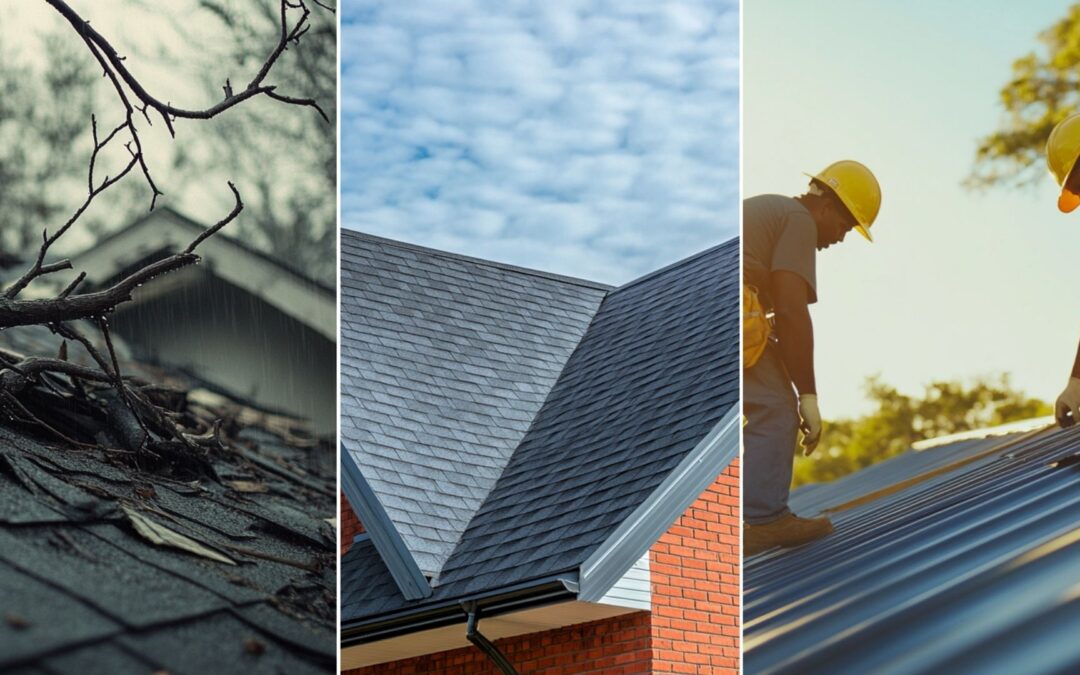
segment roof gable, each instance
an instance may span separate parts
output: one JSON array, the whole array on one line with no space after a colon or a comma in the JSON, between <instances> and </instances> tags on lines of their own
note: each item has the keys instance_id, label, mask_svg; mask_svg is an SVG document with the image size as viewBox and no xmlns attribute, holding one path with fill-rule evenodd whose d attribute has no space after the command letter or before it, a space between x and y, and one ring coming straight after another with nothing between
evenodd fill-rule
<instances>
[{"instance_id":1,"label":"roof gable","mask_svg":"<svg viewBox=\"0 0 1080 675\"><path fill-rule=\"evenodd\" d=\"M459 583L465 593L496 581L506 583L577 566L644 502L737 403L739 374L738 333L738 240L733 240L609 293L492 492L470 524L452 558L446 563L441 583Z\"/></svg>"},{"instance_id":2,"label":"roof gable","mask_svg":"<svg viewBox=\"0 0 1080 675\"><path fill-rule=\"evenodd\" d=\"M331 340L337 336L336 303L333 289L320 284L285 263L234 238L225 230L202 242L198 250L204 269L212 270L214 275L260 299ZM84 251L72 257L73 269L87 271L87 285L105 285L132 266L144 263L147 258L182 249L195 237L205 230L204 226L167 207L161 207L129 225L106 236ZM170 288L167 277L140 290L140 298ZM68 277L61 275L56 277L56 283L67 283Z\"/></svg>"},{"instance_id":3,"label":"roof gable","mask_svg":"<svg viewBox=\"0 0 1080 675\"><path fill-rule=\"evenodd\" d=\"M427 576L437 576L469 521L491 489L586 328L609 287L417 247L343 230L341 287L342 309L342 442L420 570Z\"/></svg>"},{"instance_id":4,"label":"roof gable","mask_svg":"<svg viewBox=\"0 0 1080 675\"><path fill-rule=\"evenodd\" d=\"M557 371L518 440L508 451L498 475L472 512L462 513L468 527L441 569L430 598L418 604L375 591L356 576L375 563L360 559L376 552L372 545L349 555L343 563L343 617L346 621L510 586L554 575L577 579L578 567L604 546L628 566L641 555L633 546L658 527L669 510L675 518L682 509L665 507L698 495L696 471L711 483L738 449L727 423L738 398L738 242L733 240L607 293L562 363L544 363ZM397 387L415 357L404 348L390 355L370 357L368 372ZM381 311L379 318L365 319L365 325L397 320L405 304L384 285L370 293L368 312ZM645 525L634 530L630 547L610 541L628 521L640 516ZM349 239L368 243L367 260L388 254L370 247L391 242L349 233ZM359 307L345 307L343 350L348 348L353 318ZM342 433L347 440L365 422L354 415ZM364 447L374 437L369 428L353 438L354 447ZM350 453L366 476L364 461L374 454ZM391 347L395 331L388 330L377 349ZM343 374L344 398L356 394ZM343 276L343 301L353 292ZM345 243L342 250L347 258L359 257ZM460 423L454 418L447 421L449 433ZM375 343L370 338L353 347L364 348ZM610 564L598 578L611 578ZM448 255L419 249L426 256ZM353 351L349 357L358 360L363 351ZM381 357L385 372L373 366ZM369 278L381 273L370 268ZM413 258L398 265L416 264Z\"/></svg>"}]
</instances>

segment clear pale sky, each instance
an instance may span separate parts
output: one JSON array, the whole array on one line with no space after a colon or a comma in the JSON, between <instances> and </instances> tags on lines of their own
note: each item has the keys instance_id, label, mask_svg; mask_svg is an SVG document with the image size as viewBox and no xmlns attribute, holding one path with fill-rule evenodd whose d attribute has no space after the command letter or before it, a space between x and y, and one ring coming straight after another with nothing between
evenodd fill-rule
<instances>
[{"instance_id":1,"label":"clear pale sky","mask_svg":"<svg viewBox=\"0 0 1080 675\"><path fill-rule=\"evenodd\" d=\"M801 194L807 182L801 171L814 172L836 159L855 158L873 168L883 186L883 204L871 245L853 233L842 245L818 254L819 303L812 307L816 338L816 362L821 409L826 419L869 412L861 383L875 372L906 393L919 393L928 381L1007 372L1025 392L1052 402L1066 382L1080 335L1080 302L1075 291L1080 275L1080 214L1062 215L1056 209L1056 187L1049 173L1031 189L1001 187L975 193L960 186L972 166L977 138L994 131L1005 113L998 101L999 88L1010 78L1012 60L1041 47L1035 36L1065 14L1067 2L988 3L970 0L893 2L772 0L744 4L744 196L766 193Z\"/></svg>"}]
</instances>

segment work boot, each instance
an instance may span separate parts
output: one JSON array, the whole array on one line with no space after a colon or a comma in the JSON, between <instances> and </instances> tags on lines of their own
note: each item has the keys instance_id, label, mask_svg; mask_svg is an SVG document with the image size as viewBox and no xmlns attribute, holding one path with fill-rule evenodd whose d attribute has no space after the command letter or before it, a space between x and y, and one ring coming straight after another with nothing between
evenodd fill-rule
<instances>
[{"instance_id":1,"label":"work boot","mask_svg":"<svg viewBox=\"0 0 1080 675\"><path fill-rule=\"evenodd\" d=\"M788 513L776 520L762 524L754 524L744 523L744 538L743 543L744 557L755 555L776 547L795 547L819 539L833 532L832 522L825 517L811 519L801 518L791 513Z\"/></svg>"}]
</instances>

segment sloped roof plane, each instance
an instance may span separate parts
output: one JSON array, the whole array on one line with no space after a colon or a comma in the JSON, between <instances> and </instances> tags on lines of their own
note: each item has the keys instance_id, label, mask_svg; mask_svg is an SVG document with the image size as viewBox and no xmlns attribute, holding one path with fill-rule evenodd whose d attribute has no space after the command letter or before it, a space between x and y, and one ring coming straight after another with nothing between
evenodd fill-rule
<instances>
[{"instance_id":1,"label":"sloped roof plane","mask_svg":"<svg viewBox=\"0 0 1080 675\"><path fill-rule=\"evenodd\" d=\"M746 671L758 673L878 672L883 673L1059 673L1080 671L1080 644L1075 639L1080 621L1080 430L1041 429L1027 433L961 441L903 454L833 482L803 487L792 495L792 509L803 514L829 513L836 524L836 534L793 551L770 552L748 559L744 566L744 643Z\"/></svg>"},{"instance_id":2,"label":"sloped roof plane","mask_svg":"<svg viewBox=\"0 0 1080 675\"><path fill-rule=\"evenodd\" d=\"M356 369L343 384L345 446L360 478L375 486L383 467L363 445L378 440L365 417L352 411L365 409L360 397L373 395L358 368L371 338L350 342L352 325L391 324L404 333L415 329L415 318L446 322L463 331L521 314L523 303L533 315L545 311L547 334L532 342L534 355L555 335L559 358L515 361L522 368L543 367L528 416L501 448L502 465L472 509L459 512L462 528L426 595L405 595L376 533L360 538L342 561L342 615L346 628L406 614L454 606L461 599L550 584L575 598L590 570L598 581L584 595L595 601L627 569L737 454L738 348L738 241L732 240L616 289L444 254L344 232L342 300L359 291L365 299L343 307L343 370ZM474 287L439 299L440 309L426 312L417 299L400 297L408 288L399 278L415 274L408 266L438 263L471 266L473 275L515 277L517 289L541 279L549 297L541 301L517 293L495 308L488 297L492 290ZM416 357L403 346L393 353L392 329L375 348L389 355L383 369L365 368L383 384L398 385ZM415 441L435 443L430 451L437 466L456 457L443 439L429 435ZM445 374L425 384L444 390L462 364L445 354ZM476 354L467 364L493 370L489 355ZM460 418L450 418L442 433L453 437ZM382 427L396 423L395 411L386 409ZM576 310L557 312L559 299ZM376 289L372 277L391 276ZM492 414L480 405L472 414ZM465 445L484 438L475 432ZM398 254L405 247L413 257Z\"/></svg>"},{"instance_id":3,"label":"sloped roof plane","mask_svg":"<svg viewBox=\"0 0 1080 675\"><path fill-rule=\"evenodd\" d=\"M488 582L487 575L513 575L522 568L539 575L575 566L641 503L738 401L738 369L731 367L737 350L737 271L733 266L739 258L726 244L613 291L607 297L489 497L473 518L460 543L461 556L448 560L441 583L465 582L467 588L478 589Z\"/></svg>"},{"instance_id":4,"label":"sloped roof plane","mask_svg":"<svg viewBox=\"0 0 1080 675\"><path fill-rule=\"evenodd\" d=\"M436 578L471 517L491 489L587 326L608 287L431 250L342 230L342 441L422 574Z\"/></svg>"}]
</instances>

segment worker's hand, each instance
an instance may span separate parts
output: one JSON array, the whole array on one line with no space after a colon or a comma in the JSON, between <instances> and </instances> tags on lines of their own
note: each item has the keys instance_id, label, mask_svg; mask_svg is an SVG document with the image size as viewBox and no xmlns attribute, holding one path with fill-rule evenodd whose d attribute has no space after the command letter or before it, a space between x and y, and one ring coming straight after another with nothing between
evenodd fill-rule
<instances>
[{"instance_id":1,"label":"worker's hand","mask_svg":"<svg viewBox=\"0 0 1080 675\"><path fill-rule=\"evenodd\" d=\"M1071 377L1065 389L1059 396L1055 404L1055 417L1058 423L1062 428L1066 428L1080 422L1080 378L1075 377Z\"/></svg>"},{"instance_id":2,"label":"worker's hand","mask_svg":"<svg viewBox=\"0 0 1080 675\"><path fill-rule=\"evenodd\" d=\"M811 455L817 447L822 431L822 423L816 395L812 394L803 394L799 398L800 429L804 435L801 443L805 456Z\"/></svg>"}]
</instances>

